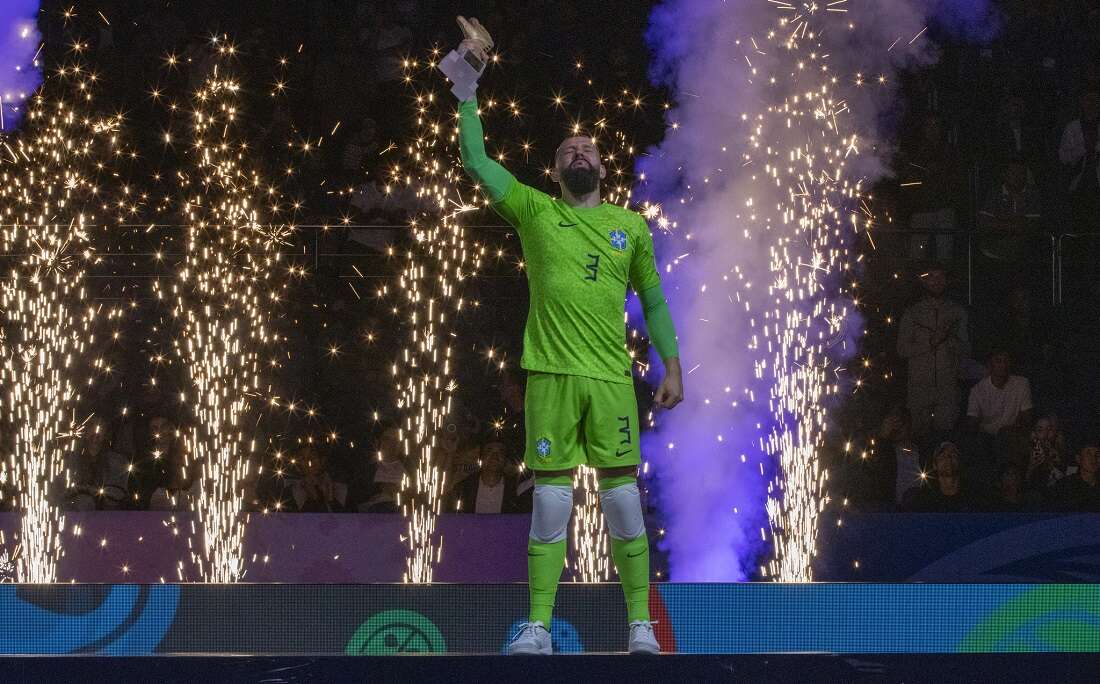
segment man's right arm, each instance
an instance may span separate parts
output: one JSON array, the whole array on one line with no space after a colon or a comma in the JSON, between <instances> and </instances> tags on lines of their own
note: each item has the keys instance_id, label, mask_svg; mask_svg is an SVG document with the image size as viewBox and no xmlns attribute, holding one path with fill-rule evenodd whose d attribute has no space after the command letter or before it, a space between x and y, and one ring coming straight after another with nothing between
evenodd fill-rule
<instances>
[{"instance_id":1,"label":"man's right arm","mask_svg":"<svg viewBox=\"0 0 1100 684\"><path fill-rule=\"evenodd\" d=\"M478 113L477 97L460 103L459 136L461 160L464 168L474 181L483 186L492 202L497 203L504 199L516 178L502 166L488 157L485 150L483 129Z\"/></svg>"}]
</instances>

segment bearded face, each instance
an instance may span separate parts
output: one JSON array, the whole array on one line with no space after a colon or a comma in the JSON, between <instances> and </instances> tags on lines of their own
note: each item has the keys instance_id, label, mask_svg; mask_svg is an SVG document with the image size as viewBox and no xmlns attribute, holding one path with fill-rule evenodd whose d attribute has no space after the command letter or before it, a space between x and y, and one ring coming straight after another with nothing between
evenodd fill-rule
<instances>
[{"instance_id":1,"label":"bearded face","mask_svg":"<svg viewBox=\"0 0 1100 684\"><path fill-rule=\"evenodd\" d=\"M599 159L598 151L590 138L584 137L573 137L565 140L558 148L555 163L555 176L569 192L575 196L587 195L597 190L599 182L605 173Z\"/></svg>"},{"instance_id":2,"label":"bearded face","mask_svg":"<svg viewBox=\"0 0 1100 684\"><path fill-rule=\"evenodd\" d=\"M599 170L592 168L582 161L561 171L561 181L573 196L582 196L592 193L597 189L599 180Z\"/></svg>"}]
</instances>

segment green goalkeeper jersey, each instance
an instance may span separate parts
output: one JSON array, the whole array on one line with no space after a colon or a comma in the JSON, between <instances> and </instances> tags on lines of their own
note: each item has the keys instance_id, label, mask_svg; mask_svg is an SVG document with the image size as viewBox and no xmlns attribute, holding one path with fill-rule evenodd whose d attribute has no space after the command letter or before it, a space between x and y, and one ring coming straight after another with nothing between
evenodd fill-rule
<instances>
[{"instance_id":1,"label":"green goalkeeper jersey","mask_svg":"<svg viewBox=\"0 0 1100 684\"><path fill-rule=\"evenodd\" d=\"M493 208L519 232L530 289L530 306L525 329L522 367L530 371L575 375L624 384L632 384L630 356L626 349L625 301L628 284L641 294L649 317L653 311L661 333L654 338L664 350L663 358L676 355L675 335L664 299L655 263L652 238L645 220L636 213L608 203L592 208L576 208L522 183L485 154L482 128L475 99L460 103L460 146L464 168L487 189Z\"/></svg>"},{"instance_id":2,"label":"green goalkeeper jersey","mask_svg":"<svg viewBox=\"0 0 1100 684\"><path fill-rule=\"evenodd\" d=\"M593 208L576 208L514 179L504 197L491 206L517 230L521 242L530 292L530 303L524 336L522 365L526 370L582 376L624 384L631 384L631 360L626 347L625 302L628 284L639 292L661 284L654 258L652 237L642 216L607 202Z\"/></svg>"}]
</instances>

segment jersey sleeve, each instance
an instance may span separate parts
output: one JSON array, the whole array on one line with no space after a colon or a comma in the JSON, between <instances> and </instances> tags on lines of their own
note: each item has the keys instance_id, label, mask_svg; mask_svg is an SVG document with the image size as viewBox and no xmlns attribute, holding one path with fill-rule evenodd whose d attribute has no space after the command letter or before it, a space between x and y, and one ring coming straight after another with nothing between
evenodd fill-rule
<instances>
[{"instance_id":1,"label":"jersey sleeve","mask_svg":"<svg viewBox=\"0 0 1100 684\"><path fill-rule=\"evenodd\" d=\"M638 216L637 223L636 240L630 265L629 274L630 284L636 292L640 293L653 287L660 285L660 277L656 268L653 241L648 225L642 218Z\"/></svg>"},{"instance_id":2,"label":"jersey sleeve","mask_svg":"<svg viewBox=\"0 0 1100 684\"><path fill-rule=\"evenodd\" d=\"M492 201L500 201L515 182L514 176L502 166L488 157L485 150L483 128L479 117L476 98L460 103L459 110L460 121L459 128L460 154L463 165L468 174L477 182L483 185Z\"/></svg>"},{"instance_id":3,"label":"jersey sleeve","mask_svg":"<svg viewBox=\"0 0 1100 684\"><path fill-rule=\"evenodd\" d=\"M504 197L498 201L492 202L492 207L509 223L518 229L539 213L552 205L553 200L546 194L517 180L512 183Z\"/></svg>"}]
</instances>

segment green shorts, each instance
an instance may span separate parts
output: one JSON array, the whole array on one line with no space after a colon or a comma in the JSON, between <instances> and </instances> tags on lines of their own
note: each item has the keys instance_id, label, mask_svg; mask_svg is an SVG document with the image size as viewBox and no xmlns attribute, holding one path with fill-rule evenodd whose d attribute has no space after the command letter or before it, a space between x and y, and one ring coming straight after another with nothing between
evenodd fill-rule
<instances>
[{"instance_id":1,"label":"green shorts","mask_svg":"<svg viewBox=\"0 0 1100 684\"><path fill-rule=\"evenodd\" d=\"M637 402L632 384L622 384L571 375L531 372L527 381L525 403L526 446L524 463L533 470L541 471L569 469L582 464L602 468L638 465L640 461Z\"/></svg>"}]
</instances>

